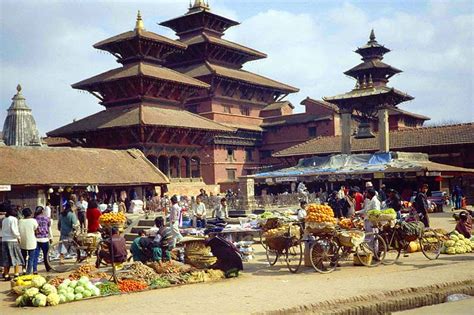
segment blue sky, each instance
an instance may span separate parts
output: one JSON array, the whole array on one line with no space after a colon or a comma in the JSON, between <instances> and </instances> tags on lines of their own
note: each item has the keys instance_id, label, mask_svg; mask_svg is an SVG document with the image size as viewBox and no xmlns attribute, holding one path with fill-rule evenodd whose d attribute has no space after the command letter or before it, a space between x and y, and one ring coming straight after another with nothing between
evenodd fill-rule
<instances>
[{"instance_id":1,"label":"blue sky","mask_svg":"<svg viewBox=\"0 0 474 315\"><path fill-rule=\"evenodd\" d=\"M300 112L300 101L307 97L318 98L346 92L354 86L354 81L343 75L344 71L359 63L359 56L352 52L367 41L370 29L374 27L378 42L393 50L383 60L404 71L391 80L390 85L413 95L415 100L400 106L404 109L432 117L433 122L454 121L461 122L474 121L473 91L474 87L474 13L472 1L359 1L209 0L212 11L242 23L226 32L226 38L267 53L268 59L247 63L246 69L300 88L300 92L288 97ZM147 30L175 38L171 30L161 27L157 23L186 13L189 0L103 1L1 0L0 5L0 87L1 91L0 124L3 122L17 83L23 84L23 92L35 116L41 134L70 122L75 118L81 118L103 109L90 94L71 89L71 84L118 66L112 55L91 48L94 43L122 32L133 29L136 13L140 8Z\"/></svg>"}]
</instances>

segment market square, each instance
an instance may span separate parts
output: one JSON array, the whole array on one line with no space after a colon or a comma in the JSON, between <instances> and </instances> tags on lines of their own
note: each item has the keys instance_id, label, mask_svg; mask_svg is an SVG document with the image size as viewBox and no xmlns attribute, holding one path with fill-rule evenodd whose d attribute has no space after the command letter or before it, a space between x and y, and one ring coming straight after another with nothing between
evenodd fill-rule
<instances>
[{"instance_id":1,"label":"market square","mask_svg":"<svg viewBox=\"0 0 474 315\"><path fill-rule=\"evenodd\" d=\"M302 313L333 314L446 313L469 314L473 304L474 239L472 233L474 190L474 137L472 36L473 14L470 2L417 1L412 3L277 1L163 1L154 3L102 2L2 2L2 98L14 96L0 117L4 121L0 141L0 202L2 281L0 285L2 312L76 313L142 312L147 313ZM31 15L43 4L42 25ZM452 32L450 42L443 41L449 28ZM59 98L44 98L54 90Z\"/></svg>"}]
</instances>

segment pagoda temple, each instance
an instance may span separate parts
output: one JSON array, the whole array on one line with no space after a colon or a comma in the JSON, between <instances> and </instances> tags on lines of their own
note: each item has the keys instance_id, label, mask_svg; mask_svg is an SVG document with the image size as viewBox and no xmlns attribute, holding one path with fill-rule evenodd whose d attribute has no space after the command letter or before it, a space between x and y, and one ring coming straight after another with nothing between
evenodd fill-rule
<instances>
[{"instance_id":1,"label":"pagoda temple","mask_svg":"<svg viewBox=\"0 0 474 315\"><path fill-rule=\"evenodd\" d=\"M36 125L35 119L32 114L32 110L27 106L25 98L22 93L22 88L19 83L17 86L17 93L13 96L11 105L8 109L8 113L4 123L2 135L0 139L5 144L9 146L40 146L42 145Z\"/></svg>"},{"instance_id":2,"label":"pagoda temple","mask_svg":"<svg viewBox=\"0 0 474 315\"><path fill-rule=\"evenodd\" d=\"M372 29L367 44L357 49L356 53L361 54L363 62L344 73L356 79L356 83L354 89L347 93L331 97L323 97L325 101L335 104L341 112L342 138L342 153L347 154L351 153L351 118L353 114L359 115L364 120L377 117L379 125L379 150L383 152L389 151L389 141L388 137L389 125L388 120L389 110L394 109L399 104L413 99L413 97L396 89L387 86L389 79L394 75L402 71L382 62L384 54L388 53L390 50L377 42L374 31ZM370 125L365 121L359 127L358 138L366 138L373 137L370 132Z\"/></svg>"},{"instance_id":3,"label":"pagoda temple","mask_svg":"<svg viewBox=\"0 0 474 315\"><path fill-rule=\"evenodd\" d=\"M235 130L185 110L184 105L187 98L206 94L209 88L208 84L163 66L172 54L181 54L186 50L187 45L146 30L139 11L134 30L123 33L95 44L94 48L106 51L116 57L121 67L100 74L72 85L73 88L87 91L99 99L100 103L105 109L97 113L71 123L48 133L48 136L68 138L73 144L85 147L120 149L138 148L164 173L170 178L201 178L202 173L209 173L213 170L202 171L201 161L206 153L203 149L210 143L215 135L231 133Z\"/></svg>"},{"instance_id":4,"label":"pagoda temple","mask_svg":"<svg viewBox=\"0 0 474 315\"><path fill-rule=\"evenodd\" d=\"M260 149L264 132L264 109L272 104L277 103L290 93L298 92L297 88L242 69L245 63L256 60L267 58L266 54L223 38L226 30L240 23L216 14L211 11L209 5L200 0L196 0L185 14L176 18L160 23L163 26L173 29L181 42L189 47L181 54L176 54L167 59L167 65L175 70L209 84L211 88L204 93L191 96L185 104L187 110L238 130L231 136L224 134L217 135L213 140L214 149L210 153L210 162L215 170L213 182L220 183L234 179L238 176L250 174L252 169L258 168L260 164Z\"/></svg>"}]
</instances>

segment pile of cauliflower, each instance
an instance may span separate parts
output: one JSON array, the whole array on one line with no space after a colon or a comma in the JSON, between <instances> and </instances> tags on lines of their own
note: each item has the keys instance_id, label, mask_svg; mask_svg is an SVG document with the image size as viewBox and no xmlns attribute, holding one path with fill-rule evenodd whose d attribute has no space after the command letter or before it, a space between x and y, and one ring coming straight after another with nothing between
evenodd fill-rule
<instances>
[{"instance_id":1,"label":"pile of cauliflower","mask_svg":"<svg viewBox=\"0 0 474 315\"><path fill-rule=\"evenodd\" d=\"M441 253L446 254L454 255L455 254L462 254L469 253L474 251L474 236L470 239L463 237L465 236L455 231L450 234L449 239L444 242Z\"/></svg>"},{"instance_id":2,"label":"pile of cauliflower","mask_svg":"<svg viewBox=\"0 0 474 315\"><path fill-rule=\"evenodd\" d=\"M101 295L100 289L90 282L90 280L86 277L82 277L78 280L73 280L65 279L57 288L53 285L46 283L46 279L42 277L37 277L32 280L31 287L26 289L23 294L16 299L16 305L20 307L27 306L33 306L37 307L52 306L89 297Z\"/></svg>"},{"instance_id":3,"label":"pile of cauliflower","mask_svg":"<svg viewBox=\"0 0 474 315\"><path fill-rule=\"evenodd\" d=\"M50 306L59 305L60 299L56 287L53 285L46 283L46 279L40 276L31 279L31 287L25 290L23 294L16 299L16 305L21 307L30 305L38 307Z\"/></svg>"}]
</instances>

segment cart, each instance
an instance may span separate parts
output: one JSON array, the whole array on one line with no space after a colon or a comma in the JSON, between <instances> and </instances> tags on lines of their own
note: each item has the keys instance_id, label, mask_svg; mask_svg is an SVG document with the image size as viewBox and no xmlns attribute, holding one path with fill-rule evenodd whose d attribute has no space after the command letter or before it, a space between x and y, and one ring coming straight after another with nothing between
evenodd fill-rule
<instances>
[{"instance_id":1,"label":"cart","mask_svg":"<svg viewBox=\"0 0 474 315\"><path fill-rule=\"evenodd\" d=\"M281 235L271 236L267 234L264 240L266 251L266 256L268 261L271 266L275 265L280 257L284 257L287 266L290 272L295 273L298 271L303 259L303 253L302 244L303 240L302 233L302 229L300 223L290 223L285 227L287 231Z\"/></svg>"}]
</instances>

